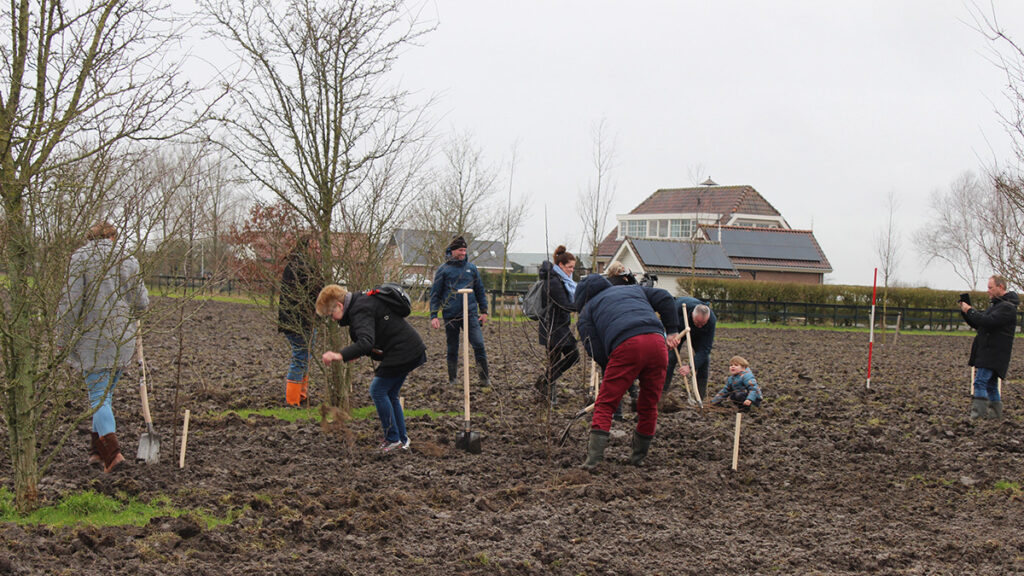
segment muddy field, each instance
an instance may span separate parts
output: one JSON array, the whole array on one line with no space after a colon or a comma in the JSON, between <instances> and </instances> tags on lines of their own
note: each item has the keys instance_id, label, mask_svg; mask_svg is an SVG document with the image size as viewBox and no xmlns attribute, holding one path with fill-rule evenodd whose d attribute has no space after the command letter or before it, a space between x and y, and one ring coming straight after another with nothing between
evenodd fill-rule
<instances>
[{"instance_id":1,"label":"muddy field","mask_svg":"<svg viewBox=\"0 0 1024 576\"><path fill-rule=\"evenodd\" d=\"M588 367L573 368L554 411L534 398L531 383L543 364L533 324L490 324L484 329L492 368L492 387L481 390L474 381L473 429L483 433L483 454L473 456L452 447L461 417L410 418L411 452L377 454L380 435L376 418L352 421L343 430L326 430L318 423L218 415L229 409L283 405L287 345L265 313L241 304L208 303L189 313L178 401L192 413L185 469L177 468L181 415L173 412L177 343L169 318L152 323L146 338L156 427L163 439L160 464L131 464L106 477L87 465L88 428L80 429L40 486L48 502L71 490L91 489L122 498L168 496L174 505L238 519L213 529L188 518L157 518L145 527L57 529L0 525L0 573L29 574L567 574L1024 574L1024 504L1017 484L1024 478L1024 402L1018 380L1004 385L1005 421L968 423L968 336L907 336L876 343L871 392L865 392L866 334L758 329L720 329L712 358L711 389L722 385L731 354L748 358L767 398L756 419L744 418L738 472L730 470L735 417L731 411L700 412L678 401L679 376L645 468L627 466L632 414L615 424L606 462L593 474L582 471L586 425L578 425L564 448L554 442L573 412L585 405ZM461 411L461 390L446 389L443 332L429 331L425 318L414 319L428 343L429 363L412 374L403 391L407 408ZM114 401L125 457L134 457L137 436L143 429L132 372ZM358 364L353 403L367 406L371 365ZM0 462L0 482L11 487L9 457ZM321 376L314 374L311 395L315 405L322 399ZM1011 370L1024 371L1024 347L1018 344Z\"/></svg>"}]
</instances>

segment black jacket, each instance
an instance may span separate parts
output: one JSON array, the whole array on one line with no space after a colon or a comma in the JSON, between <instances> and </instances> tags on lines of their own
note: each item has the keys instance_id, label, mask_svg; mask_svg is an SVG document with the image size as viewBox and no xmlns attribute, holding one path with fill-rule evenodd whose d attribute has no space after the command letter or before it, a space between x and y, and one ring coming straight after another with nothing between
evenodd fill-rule
<instances>
[{"instance_id":1,"label":"black jacket","mask_svg":"<svg viewBox=\"0 0 1024 576\"><path fill-rule=\"evenodd\" d=\"M992 370L1001 378L1005 380L1011 356L1017 317L1017 309L1020 303L1017 293L1009 291L1000 298L991 299L989 307L983 311L973 308L961 314L969 325L977 330L977 334L972 344L968 365Z\"/></svg>"},{"instance_id":2,"label":"black jacket","mask_svg":"<svg viewBox=\"0 0 1024 576\"><path fill-rule=\"evenodd\" d=\"M543 296L545 304L544 316L539 321L538 339L539 343L549 349L576 346L576 340L570 329L571 314L575 309L573 305L573 296L568 291L560 276L553 269L554 265L549 261L544 261L541 266L538 273L539 280L544 282L543 287Z\"/></svg>"},{"instance_id":3,"label":"black jacket","mask_svg":"<svg viewBox=\"0 0 1024 576\"><path fill-rule=\"evenodd\" d=\"M289 255L282 275L278 314L278 332L301 334L309 334L312 328L316 300L323 285L319 272L302 251L296 251Z\"/></svg>"},{"instance_id":4,"label":"black jacket","mask_svg":"<svg viewBox=\"0 0 1024 576\"><path fill-rule=\"evenodd\" d=\"M353 293L338 324L348 326L352 343L339 351L345 362L364 356L369 356L380 363L377 369L377 374L390 373L389 369L408 366L410 371L418 365L420 360L425 358L425 345L418 332L402 317L392 311L388 305L378 298L360 293Z\"/></svg>"}]
</instances>

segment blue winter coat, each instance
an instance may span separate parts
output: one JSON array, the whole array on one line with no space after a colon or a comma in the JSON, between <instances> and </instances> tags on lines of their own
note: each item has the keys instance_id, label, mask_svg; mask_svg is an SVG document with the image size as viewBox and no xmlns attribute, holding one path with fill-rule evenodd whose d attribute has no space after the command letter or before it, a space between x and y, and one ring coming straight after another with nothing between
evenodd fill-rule
<instances>
[{"instance_id":1,"label":"blue winter coat","mask_svg":"<svg viewBox=\"0 0 1024 576\"><path fill-rule=\"evenodd\" d=\"M756 403L763 398L760 387L750 369L746 368L744 371L736 375L731 375L727 377L726 385L718 392L712 400L712 403L716 404L731 396L735 392L741 392L746 394L746 399Z\"/></svg>"},{"instance_id":2,"label":"blue winter coat","mask_svg":"<svg viewBox=\"0 0 1024 576\"><path fill-rule=\"evenodd\" d=\"M675 300L681 322L682 306L686 303L686 313L690 328L690 340L694 355L694 367L709 365L709 359L714 343L717 319L712 309L708 321L703 327L697 328L693 321L693 312L696 306L708 303L691 297L680 297Z\"/></svg>"},{"instance_id":3,"label":"blue winter coat","mask_svg":"<svg viewBox=\"0 0 1024 576\"><path fill-rule=\"evenodd\" d=\"M574 303L579 313L577 324L577 330L586 350L600 366L605 367L611 354L618 345L635 336L654 333L675 333L680 329L676 305L670 293L663 289L636 285L618 286L613 287L603 275L590 274L579 283L575 295Z\"/></svg>"},{"instance_id":4,"label":"blue winter coat","mask_svg":"<svg viewBox=\"0 0 1024 576\"><path fill-rule=\"evenodd\" d=\"M457 291L464 288L472 288L475 292L468 300L469 314L471 318L478 314L486 314L488 309L486 295L480 274L476 266L468 261L468 257L462 260L453 260L450 251L446 251L446 262L437 269L432 284L430 294L430 319L437 317L440 310L445 320L461 319L463 315L463 307L462 298Z\"/></svg>"}]
</instances>

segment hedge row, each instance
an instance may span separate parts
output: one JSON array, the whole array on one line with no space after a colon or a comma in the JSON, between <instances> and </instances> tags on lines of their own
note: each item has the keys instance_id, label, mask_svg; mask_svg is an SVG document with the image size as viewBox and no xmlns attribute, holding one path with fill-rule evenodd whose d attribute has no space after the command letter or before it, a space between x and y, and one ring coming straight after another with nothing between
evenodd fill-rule
<instances>
[{"instance_id":1,"label":"hedge row","mask_svg":"<svg viewBox=\"0 0 1024 576\"><path fill-rule=\"evenodd\" d=\"M872 286L829 285L764 282L744 280L697 279L694 282L694 296L706 300L742 300L766 302L787 302L821 304L848 304L871 305ZM877 291L876 306L946 309L956 307L960 292L956 291L915 288L889 287L887 292L880 286ZM975 291L971 293L972 302L985 306L988 301L987 293ZM691 279L679 279L679 287L688 293Z\"/></svg>"}]
</instances>

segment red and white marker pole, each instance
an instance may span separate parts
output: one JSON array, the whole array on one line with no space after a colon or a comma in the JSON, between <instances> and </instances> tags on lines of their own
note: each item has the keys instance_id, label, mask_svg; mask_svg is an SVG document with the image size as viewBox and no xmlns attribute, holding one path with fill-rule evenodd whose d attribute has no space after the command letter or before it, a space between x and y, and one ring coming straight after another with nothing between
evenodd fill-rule
<instances>
[{"instance_id":1,"label":"red and white marker pole","mask_svg":"<svg viewBox=\"0 0 1024 576\"><path fill-rule=\"evenodd\" d=\"M868 361L867 372L866 389L870 389L872 356L874 337L874 325L876 304L877 284L877 267L874 271L874 276L872 296L872 302L870 316L869 341Z\"/></svg>"}]
</instances>

